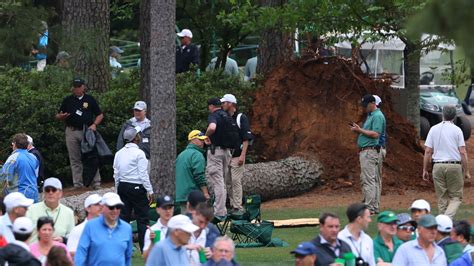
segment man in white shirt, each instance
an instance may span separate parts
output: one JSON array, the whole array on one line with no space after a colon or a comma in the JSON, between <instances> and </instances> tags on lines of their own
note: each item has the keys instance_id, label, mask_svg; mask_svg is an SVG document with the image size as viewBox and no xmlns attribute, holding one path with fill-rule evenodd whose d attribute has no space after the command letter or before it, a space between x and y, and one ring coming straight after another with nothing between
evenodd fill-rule
<instances>
[{"instance_id":1,"label":"man in white shirt","mask_svg":"<svg viewBox=\"0 0 474 266\"><path fill-rule=\"evenodd\" d=\"M0 217L0 234L5 238L8 243L12 243L15 239L14 235L12 230L14 221L18 218L26 215L27 208L33 204L33 200L25 197L22 193L18 192L13 192L4 197L3 202L6 208L6 214Z\"/></svg>"},{"instance_id":2,"label":"man in white shirt","mask_svg":"<svg viewBox=\"0 0 474 266\"><path fill-rule=\"evenodd\" d=\"M462 130L453 123L456 118L456 107L453 105L447 105L443 107L443 121L430 129L425 144L425 151L423 165L423 178L426 182L429 178L429 167L433 162L432 173L434 186L438 201L438 205L439 213L446 215L453 219L462 202L464 182L463 175L466 179L470 178L467 154Z\"/></svg>"},{"instance_id":3,"label":"man in white shirt","mask_svg":"<svg viewBox=\"0 0 474 266\"><path fill-rule=\"evenodd\" d=\"M191 238L186 246L188 254L190 265L202 265L199 258L199 252L203 250L208 260L212 255L211 247L214 245L215 239L208 239L207 233L209 229L207 227L209 223L214 217L214 209L204 202L198 204L192 217L192 223L200 228L191 234Z\"/></svg>"},{"instance_id":4,"label":"man in white shirt","mask_svg":"<svg viewBox=\"0 0 474 266\"><path fill-rule=\"evenodd\" d=\"M99 216L102 211L102 207L101 203L102 197L97 194L90 194L86 199L84 203L84 207L86 211L87 215L86 219L81 223L72 229L69 236L67 243L67 248L73 258L77 248L81 235L87 222L87 221Z\"/></svg>"},{"instance_id":5,"label":"man in white shirt","mask_svg":"<svg viewBox=\"0 0 474 266\"><path fill-rule=\"evenodd\" d=\"M145 232L149 221L148 210L149 212L149 204L152 200L153 192L148 173L148 161L143 151L136 145L141 142L141 137L137 128L129 128L124 131L124 137L126 145L116 153L113 165L114 172L115 186L117 193L124 203L120 216L124 221L131 222L131 215L133 210L137 221L137 225L140 249L143 250Z\"/></svg>"},{"instance_id":6,"label":"man in white shirt","mask_svg":"<svg viewBox=\"0 0 474 266\"><path fill-rule=\"evenodd\" d=\"M16 240L8 244L7 246L0 249L0 265L20 265L37 266L41 266L41 262L38 260L31 254L29 246L27 242L30 237L33 230L33 223L29 218L25 217L20 217L15 220L12 226L13 233Z\"/></svg>"},{"instance_id":7,"label":"man in white shirt","mask_svg":"<svg viewBox=\"0 0 474 266\"><path fill-rule=\"evenodd\" d=\"M145 262L147 259L149 254L155 243L165 239L168 231L167 225L169 221L173 215L174 211L174 201L172 197L167 195L163 197L158 197L156 200L156 212L158 213L160 218L156 222L156 223L147 229L145 235L144 240L143 255ZM159 236L156 234L159 230Z\"/></svg>"},{"instance_id":8,"label":"man in white shirt","mask_svg":"<svg viewBox=\"0 0 474 266\"><path fill-rule=\"evenodd\" d=\"M348 207L346 213L349 223L338 235L338 239L345 241L351 248L353 253L356 257L356 263L357 265L361 264L362 260L366 263L371 266L375 266L374 251L373 244L373 240L363 231L368 229L369 224L371 221L370 212L366 204L360 203L354 203Z\"/></svg>"}]
</instances>

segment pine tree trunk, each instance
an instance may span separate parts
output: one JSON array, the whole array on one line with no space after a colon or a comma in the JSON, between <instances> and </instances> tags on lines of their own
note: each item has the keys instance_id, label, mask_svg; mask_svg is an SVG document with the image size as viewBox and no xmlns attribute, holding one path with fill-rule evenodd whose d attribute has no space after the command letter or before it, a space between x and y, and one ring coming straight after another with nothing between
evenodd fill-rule
<instances>
[{"instance_id":1,"label":"pine tree trunk","mask_svg":"<svg viewBox=\"0 0 474 266\"><path fill-rule=\"evenodd\" d=\"M86 81L88 88L97 91L107 91L111 75L108 57L110 24L109 13L109 0L82 1L72 0L63 0L62 17L62 27L63 31L62 46L61 50L64 50L71 54L75 73Z\"/></svg>"},{"instance_id":2,"label":"pine tree trunk","mask_svg":"<svg viewBox=\"0 0 474 266\"><path fill-rule=\"evenodd\" d=\"M293 54L293 48L292 33L282 32L277 24L272 28L264 31L261 36L261 42L259 46L258 55L257 73L265 75L269 72L275 67L285 61L290 60ZM284 5L288 0L260 0L260 4L263 6L268 6L275 7Z\"/></svg>"},{"instance_id":3,"label":"pine tree trunk","mask_svg":"<svg viewBox=\"0 0 474 266\"><path fill-rule=\"evenodd\" d=\"M150 177L155 193L162 195L174 195L175 187L176 131L176 95L175 72L175 7L176 5L174 0L158 0L149 5L145 12L149 12L149 27L144 27L145 31L149 38L149 42L148 51L141 51L147 54L144 58L149 58L149 65L144 69L142 78L148 83L145 86L150 97L152 129L151 150L151 166Z\"/></svg>"},{"instance_id":4,"label":"pine tree trunk","mask_svg":"<svg viewBox=\"0 0 474 266\"><path fill-rule=\"evenodd\" d=\"M406 92L407 102L407 119L417 130L419 134L420 131L420 109L419 105L420 91L419 85L420 73L420 50L414 43L407 42L406 47L404 51L404 58L406 74L406 84L405 88L407 93Z\"/></svg>"}]
</instances>

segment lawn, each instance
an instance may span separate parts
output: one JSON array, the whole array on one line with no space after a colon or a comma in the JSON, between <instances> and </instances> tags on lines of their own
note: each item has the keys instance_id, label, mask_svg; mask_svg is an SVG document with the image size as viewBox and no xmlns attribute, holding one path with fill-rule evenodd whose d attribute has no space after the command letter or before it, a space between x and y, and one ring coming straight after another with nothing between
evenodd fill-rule
<instances>
[{"instance_id":1,"label":"lawn","mask_svg":"<svg viewBox=\"0 0 474 266\"><path fill-rule=\"evenodd\" d=\"M242 266L267 265L294 265L294 260L290 253L301 241L308 241L316 237L319 231L317 227L302 227L300 228L294 228L274 229L272 237L277 237L287 242L290 246L286 247L260 248L240 248L236 250L236 259ZM299 208L279 210L275 209L267 210L263 210L262 215L263 219L269 219L274 220L281 219L304 218L317 218L323 212L327 211L336 213L340 216L342 225L347 224L347 219L345 216L345 207L336 207L338 208L298 209ZM456 216L457 219L472 219L474 216L474 205L463 205ZM377 232L376 227L376 217L372 217L373 221L370 225L368 232L370 236L375 236ZM133 265L143 265L143 261L139 254L134 254ZM406 210L393 210L396 212L406 212ZM436 214L438 210L434 209L433 212Z\"/></svg>"}]
</instances>

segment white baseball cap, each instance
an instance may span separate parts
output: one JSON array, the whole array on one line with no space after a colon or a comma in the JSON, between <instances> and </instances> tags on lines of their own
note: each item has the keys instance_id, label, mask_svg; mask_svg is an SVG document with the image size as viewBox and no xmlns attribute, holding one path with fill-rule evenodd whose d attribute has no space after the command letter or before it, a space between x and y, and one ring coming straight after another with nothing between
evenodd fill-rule
<instances>
[{"instance_id":1,"label":"white baseball cap","mask_svg":"<svg viewBox=\"0 0 474 266\"><path fill-rule=\"evenodd\" d=\"M96 194L91 194L86 198L84 203L84 207L87 208L92 205L100 203L102 201L102 197L100 195Z\"/></svg>"},{"instance_id":2,"label":"white baseball cap","mask_svg":"<svg viewBox=\"0 0 474 266\"><path fill-rule=\"evenodd\" d=\"M109 206L124 205L124 204L121 200L119 195L113 192L107 192L109 193L105 193L102 197L101 204L104 205Z\"/></svg>"},{"instance_id":3,"label":"white baseball cap","mask_svg":"<svg viewBox=\"0 0 474 266\"><path fill-rule=\"evenodd\" d=\"M237 100L235 96L231 94L226 94L219 100L222 102L228 102L232 103L237 104Z\"/></svg>"},{"instance_id":4,"label":"white baseball cap","mask_svg":"<svg viewBox=\"0 0 474 266\"><path fill-rule=\"evenodd\" d=\"M437 230L441 232L448 233L452 231L453 227L453 223L450 217L446 215L441 214L441 215L436 216L437 228Z\"/></svg>"},{"instance_id":5,"label":"white baseball cap","mask_svg":"<svg viewBox=\"0 0 474 266\"><path fill-rule=\"evenodd\" d=\"M133 109L139 110L141 111L147 109L147 104L143 101L139 101L135 102Z\"/></svg>"},{"instance_id":6,"label":"white baseball cap","mask_svg":"<svg viewBox=\"0 0 474 266\"><path fill-rule=\"evenodd\" d=\"M33 199L26 198L22 193L18 192L12 192L5 196L3 202L5 205L7 211L9 211L17 207L28 207L34 203Z\"/></svg>"},{"instance_id":7,"label":"white baseball cap","mask_svg":"<svg viewBox=\"0 0 474 266\"><path fill-rule=\"evenodd\" d=\"M27 135L25 136L27 136L27 140L30 145L33 145L33 138L31 136Z\"/></svg>"},{"instance_id":8,"label":"white baseball cap","mask_svg":"<svg viewBox=\"0 0 474 266\"><path fill-rule=\"evenodd\" d=\"M416 209L423 210L427 210L429 212L431 211L430 206L430 205L426 200L422 199L419 199L414 201L409 209L409 210Z\"/></svg>"},{"instance_id":9,"label":"white baseball cap","mask_svg":"<svg viewBox=\"0 0 474 266\"><path fill-rule=\"evenodd\" d=\"M21 234L28 234L32 232L33 230L33 224L30 218L26 217L19 217L17 218L16 218L13 224L13 229L12 227L13 232Z\"/></svg>"},{"instance_id":10,"label":"white baseball cap","mask_svg":"<svg viewBox=\"0 0 474 266\"><path fill-rule=\"evenodd\" d=\"M180 37L187 37L192 38L193 36L192 32L190 31L192 30L187 29L183 29L181 32L177 33L177 36Z\"/></svg>"},{"instance_id":11,"label":"white baseball cap","mask_svg":"<svg viewBox=\"0 0 474 266\"><path fill-rule=\"evenodd\" d=\"M373 96L375 99L375 103L378 107L381 102L382 104L382 102L381 98L377 95L373 95Z\"/></svg>"},{"instance_id":12,"label":"white baseball cap","mask_svg":"<svg viewBox=\"0 0 474 266\"><path fill-rule=\"evenodd\" d=\"M193 224L191 220L188 216L180 214L179 215L173 216L168 222L168 226L169 228L182 230L189 233L192 233L199 229L199 227Z\"/></svg>"},{"instance_id":13,"label":"white baseball cap","mask_svg":"<svg viewBox=\"0 0 474 266\"><path fill-rule=\"evenodd\" d=\"M52 177L45 179L43 186L43 189L47 187L53 187L59 190L62 190L62 185L61 181L58 178Z\"/></svg>"}]
</instances>

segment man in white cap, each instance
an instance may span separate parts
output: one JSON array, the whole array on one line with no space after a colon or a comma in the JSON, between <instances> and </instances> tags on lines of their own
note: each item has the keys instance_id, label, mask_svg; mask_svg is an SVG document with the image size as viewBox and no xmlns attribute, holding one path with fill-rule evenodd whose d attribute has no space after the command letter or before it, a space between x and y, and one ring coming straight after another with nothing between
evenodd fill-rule
<instances>
[{"instance_id":1,"label":"man in white cap","mask_svg":"<svg viewBox=\"0 0 474 266\"><path fill-rule=\"evenodd\" d=\"M193 224L190 218L185 215L180 214L171 218L168 224L168 230L169 230L167 238L154 246L148 258L146 265L149 266L172 266L176 265L185 266L189 265L189 263L186 250L184 246L188 244L190 238L192 233L199 229L199 227Z\"/></svg>"},{"instance_id":2,"label":"man in white cap","mask_svg":"<svg viewBox=\"0 0 474 266\"><path fill-rule=\"evenodd\" d=\"M59 202L63 195L62 188L62 184L60 180L54 177L46 179L43 186L44 198L45 200L32 205L28 210L26 216L30 218L35 225L39 218L45 216L50 217L54 222L54 240L66 244L68 235L75 226L74 212L68 207ZM37 241L37 233L34 229L31 242Z\"/></svg>"},{"instance_id":3,"label":"man in white cap","mask_svg":"<svg viewBox=\"0 0 474 266\"><path fill-rule=\"evenodd\" d=\"M81 223L75 227L73 229L69 235L67 243L67 248L73 258L76 251L79 241L85 226L88 221L100 215L102 211L102 207L101 203L102 197L97 194L92 194L87 197L84 203L84 207L87 215L86 219Z\"/></svg>"},{"instance_id":4,"label":"man in white cap","mask_svg":"<svg viewBox=\"0 0 474 266\"><path fill-rule=\"evenodd\" d=\"M119 134L117 140L117 146L116 144L117 151L121 149L125 144L125 141L123 135L125 129L139 127L140 129L141 141L138 145L140 149L144 151L147 159L150 159L150 147L151 125L151 121L146 117L147 111L147 104L143 101L136 101L133 107L133 112L134 116L125 122L122 126Z\"/></svg>"},{"instance_id":5,"label":"man in white cap","mask_svg":"<svg viewBox=\"0 0 474 266\"><path fill-rule=\"evenodd\" d=\"M37 179L38 189L41 189L45 178L44 169L44 160L42 155L38 149L34 146L33 138L31 136L27 135L28 145L27 149L29 153L34 154L37 159L39 163L39 166L37 174Z\"/></svg>"},{"instance_id":6,"label":"man in white cap","mask_svg":"<svg viewBox=\"0 0 474 266\"><path fill-rule=\"evenodd\" d=\"M450 217L442 214L437 216L436 215L437 229L437 234L435 238L436 244L444 250L448 264L458 258L462 256L463 252L463 248L461 244L457 241L452 239L450 235L453 228L453 223Z\"/></svg>"},{"instance_id":7,"label":"man in white cap","mask_svg":"<svg viewBox=\"0 0 474 266\"><path fill-rule=\"evenodd\" d=\"M416 222L420 221L419 220L423 215L430 214L431 210L430 205L426 200L422 199L416 199L412 204L409 209L411 211L411 215L412 219Z\"/></svg>"},{"instance_id":8,"label":"man in white cap","mask_svg":"<svg viewBox=\"0 0 474 266\"><path fill-rule=\"evenodd\" d=\"M16 240L10 243L5 247L0 249L0 265L7 265L6 262L8 262L8 265L17 265L40 266L42 263L31 254L29 246L27 242L30 237L33 230L33 225L30 219L26 217L20 217L16 219L12 226L13 233Z\"/></svg>"},{"instance_id":9,"label":"man in white cap","mask_svg":"<svg viewBox=\"0 0 474 266\"><path fill-rule=\"evenodd\" d=\"M129 128L124 131L124 137L126 145L116 153L113 164L115 184L116 191L125 204L120 217L127 222L132 221L132 210L137 222L138 235L139 239L140 250L143 250L144 239L146 228L149 223L149 205L153 200L153 190L148 173L148 161L143 151L137 146L141 139L136 128Z\"/></svg>"},{"instance_id":10,"label":"man in white cap","mask_svg":"<svg viewBox=\"0 0 474 266\"><path fill-rule=\"evenodd\" d=\"M6 239L8 243L12 243L15 239L14 234L13 236L12 226L14 222L17 218L24 217L29 206L33 205L33 200L25 197L22 193L18 192L12 192L5 197L3 201L5 205L6 209L6 214L0 217L0 234Z\"/></svg>"},{"instance_id":11,"label":"man in white cap","mask_svg":"<svg viewBox=\"0 0 474 266\"><path fill-rule=\"evenodd\" d=\"M184 29L176 35L180 38L181 46L176 47L176 73L180 73L189 71L191 65L199 66L200 61L200 57L199 50L197 46L191 43L193 36L192 32L188 29Z\"/></svg>"},{"instance_id":12,"label":"man in white cap","mask_svg":"<svg viewBox=\"0 0 474 266\"><path fill-rule=\"evenodd\" d=\"M234 215L242 215L243 211L242 198L243 198L242 181L241 183L244 173L244 167L246 159L246 155L250 141L254 138L250 129L249 121L246 115L237 111L237 100L235 96L231 94L225 94L221 100L223 110L227 112L236 122L239 128L240 143L239 147L233 150L232 157L229 165L229 169L225 178L226 185L232 211Z\"/></svg>"},{"instance_id":13,"label":"man in white cap","mask_svg":"<svg viewBox=\"0 0 474 266\"><path fill-rule=\"evenodd\" d=\"M120 266L131 265L132 249L133 246L131 225L119 218L121 210L124 204L117 193L109 192L102 196L103 213L98 218L90 220L86 224L80 239L79 244L74 257L74 265L115 265Z\"/></svg>"}]
</instances>

